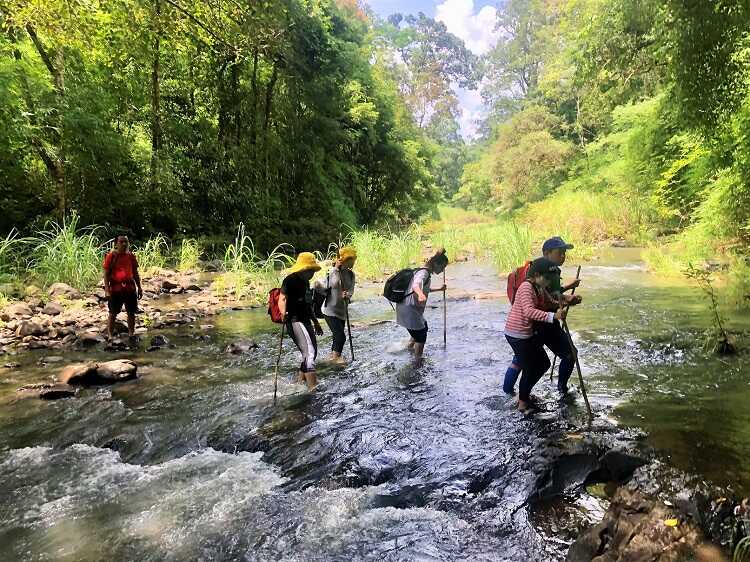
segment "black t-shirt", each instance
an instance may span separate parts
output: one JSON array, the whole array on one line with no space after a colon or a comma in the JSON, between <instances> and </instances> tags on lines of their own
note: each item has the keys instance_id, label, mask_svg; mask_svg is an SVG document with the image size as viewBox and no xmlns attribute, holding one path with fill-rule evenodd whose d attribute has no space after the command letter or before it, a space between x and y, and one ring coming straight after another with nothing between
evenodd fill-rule
<instances>
[{"instance_id":1,"label":"black t-shirt","mask_svg":"<svg viewBox=\"0 0 750 562\"><path fill-rule=\"evenodd\" d=\"M289 275L283 280L281 288L281 293L285 295L287 299L287 312L289 317L304 322L309 320L313 317L312 306L312 292L308 281L302 278L298 274L294 273Z\"/></svg>"}]
</instances>

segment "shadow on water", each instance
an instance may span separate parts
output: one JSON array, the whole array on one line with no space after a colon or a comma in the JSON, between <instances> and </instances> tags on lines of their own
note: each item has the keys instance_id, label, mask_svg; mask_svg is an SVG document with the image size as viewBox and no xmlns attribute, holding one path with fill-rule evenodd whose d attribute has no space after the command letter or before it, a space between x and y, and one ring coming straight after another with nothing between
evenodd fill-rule
<instances>
[{"instance_id":1,"label":"shadow on water","mask_svg":"<svg viewBox=\"0 0 750 562\"><path fill-rule=\"evenodd\" d=\"M404 348L406 338L381 298L361 299L352 306L358 361L344 368L320 367L321 389L310 395L293 381L298 355L288 339L283 351L278 406L272 406L276 337L262 311L233 312L196 326L167 333L175 348L129 354L140 364L141 379L115 387L85 390L79 398L49 402L16 399L15 387L46 378L51 371L37 364L40 354L20 356L21 368L0 373L0 558L4 560L488 560L560 560L580 529L601 516L607 501L580 493L589 460L557 473L553 500L527 507L529 498L542 489L545 464L565 439L578 439L584 416L579 395L559 401L547 379L537 390L545 412L524 419L501 389L501 379L511 354L501 334L508 303L498 300L449 301L449 346L441 348L442 314L439 307L428 309L431 331L425 362L418 367ZM701 368L688 342L658 341L665 334L691 333L701 327L698 310L681 315L663 308L687 301L671 287L651 287L644 272L635 267L589 268L587 305L571 316L571 327L586 326L575 334L599 413L617 404L615 414L636 425L656 429L670 410L663 404L691 400L693 416L715 415L707 386L739 384L736 376L700 381ZM499 289L498 279L489 270L465 263L450 269L448 283L450 287ZM739 460L749 440L740 429L745 412L721 424L730 435L727 454ZM670 430L651 432L652 444L677 458L681 446ZM224 353L228 343L248 335L259 345L238 356ZM682 442L717 439L707 437L683 422ZM102 358L102 351L66 356L66 360ZM703 465L688 468L712 471L710 456ZM326 335L320 343L323 355L331 341ZM738 467L736 482L748 482Z\"/></svg>"}]
</instances>

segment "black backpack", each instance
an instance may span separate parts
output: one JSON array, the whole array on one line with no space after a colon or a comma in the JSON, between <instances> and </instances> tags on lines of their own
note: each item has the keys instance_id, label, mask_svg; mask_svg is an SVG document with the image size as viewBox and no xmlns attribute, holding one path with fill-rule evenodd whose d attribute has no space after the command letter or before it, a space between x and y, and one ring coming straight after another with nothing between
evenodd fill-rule
<instances>
[{"instance_id":1,"label":"black backpack","mask_svg":"<svg viewBox=\"0 0 750 562\"><path fill-rule=\"evenodd\" d=\"M384 286L383 295L385 298L394 303L398 303L402 301L414 291L410 291L413 278L417 271L422 270L427 270L427 268L407 268L396 272L387 279Z\"/></svg>"}]
</instances>

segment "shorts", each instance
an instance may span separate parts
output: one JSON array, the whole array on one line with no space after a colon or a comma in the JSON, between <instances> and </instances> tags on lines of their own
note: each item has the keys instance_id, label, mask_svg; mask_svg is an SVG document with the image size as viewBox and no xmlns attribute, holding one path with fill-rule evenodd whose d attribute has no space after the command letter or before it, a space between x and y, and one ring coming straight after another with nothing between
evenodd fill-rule
<instances>
[{"instance_id":1,"label":"shorts","mask_svg":"<svg viewBox=\"0 0 750 562\"><path fill-rule=\"evenodd\" d=\"M416 330L407 329L413 340L417 343L425 345L428 331L428 326L425 320L425 325L421 330Z\"/></svg>"},{"instance_id":2,"label":"shorts","mask_svg":"<svg viewBox=\"0 0 750 562\"><path fill-rule=\"evenodd\" d=\"M129 315L135 315L138 311L138 301L136 291L122 291L118 292L112 292L108 303L109 313L116 315L120 313L124 304L128 316Z\"/></svg>"}]
</instances>

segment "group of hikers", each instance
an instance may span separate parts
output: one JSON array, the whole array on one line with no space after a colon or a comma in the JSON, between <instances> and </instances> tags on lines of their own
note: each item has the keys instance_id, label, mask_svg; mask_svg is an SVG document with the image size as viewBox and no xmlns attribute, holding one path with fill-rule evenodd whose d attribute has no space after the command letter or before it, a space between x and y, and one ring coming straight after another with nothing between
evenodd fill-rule
<instances>
[{"instance_id":1,"label":"group of hikers","mask_svg":"<svg viewBox=\"0 0 750 562\"><path fill-rule=\"evenodd\" d=\"M518 378L518 409L526 414L536 408L530 392L550 366L545 346L560 360L557 388L563 394L568 393L568 382L575 364L575 352L569 335L562 328L568 308L581 303L581 297L573 294L580 283L578 279L565 286L561 285L561 270L567 251L574 248L558 236L544 241L541 257L524 264L509 275L507 290L511 305L503 333L514 354L503 381L503 391L513 395ZM342 364L344 347L347 341L348 307L355 290L356 278L353 270L357 257L357 250L351 246L340 247L332 267L311 285L312 278L323 268L311 252L301 252L285 274L281 287L272 291L269 300L269 313L274 321L282 324L282 341L286 330L302 355L296 380L312 390L317 386L316 361L318 352L317 337L323 333L318 317L324 318L332 334L332 347L327 362ZM421 361L429 329L424 314L430 291L447 291L444 283L437 289L432 289L432 276L444 272L449 262L445 249L441 248L426 260L423 267L402 270L389 277L383 293L395 306L396 322L410 334L408 349ZM106 255L104 262L104 287L109 307L108 336L112 338L116 317L124 306L127 312L129 337L134 338L135 316L142 293L137 261L125 236L118 236L114 250Z\"/></svg>"}]
</instances>

